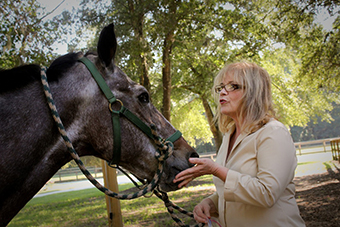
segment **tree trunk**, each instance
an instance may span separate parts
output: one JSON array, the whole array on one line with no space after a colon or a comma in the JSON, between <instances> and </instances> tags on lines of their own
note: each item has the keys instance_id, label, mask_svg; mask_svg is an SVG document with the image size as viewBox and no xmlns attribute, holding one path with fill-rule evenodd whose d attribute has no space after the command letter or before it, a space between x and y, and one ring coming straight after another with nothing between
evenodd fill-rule
<instances>
[{"instance_id":1,"label":"tree trunk","mask_svg":"<svg viewBox=\"0 0 340 227\"><path fill-rule=\"evenodd\" d=\"M217 126L214 122L213 119L214 118L213 113L209 104L206 98L205 98L201 96L202 103L204 107L208 122L210 126L210 129L213 135L215 141L217 152L220 147L222 142L222 134L219 130Z\"/></svg>"},{"instance_id":2,"label":"tree trunk","mask_svg":"<svg viewBox=\"0 0 340 227\"><path fill-rule=\"evenodd\" d=\"M174 0L169 3L169 11L168 16L169 20L168 21L169 27L168 31L165 36L163 50L163 58L162 56L163 64L162 74L163 86L163 102L162 113L166 119L170 122L171 121L170 116L171 118L171 53L173 45L175 38L175 30L177 27L178 23L176 18L177 6L180 2L180 0Z\"/></svg>"},{"instance_id":3,"label":"tree trunk","mask_svg":"<svg viewBox=\"0 0 340 227\"><path fill-rule=\"evenodd\" d=\"M162 72L163 92L163 104L162 113L166 119L170 122L171 121L170 116L171 118L171 61L170 56L172 48L173 38L173 31L172 31L167 34L167 35L164 42L163 53L163 67Z\"/></svg>"},{"instance_id":4,"label":"tree trunk","mask_svg":"<svg viewBox=\"0 0 340 227\"><path fill-rule=\"evenodd\" d=\"M140 84L142 85L150 92L151 87L149 77L149 73L148 68L147 59L145 55L141 54L140 56L141 64L141 71Z\"/></svg>"},{"instance_id":5,"label":"tree trunk","mask_svg":"<svg viewBox=\"0 0 340 227\"><path fill-rule=\"evenodd\" d=\"M142 86L143 86L150 92L151 85L150 84L148 67L147 58L145 54L143 54L146 50L147 46L145 38L143 33L144 23L144 17L145 17L144 13L142 13L136 14L135 5L133 1L128 1L129 9L130 13L135 16L132 18L136 18L136 20L132 20L132 23L134 31L136 35L136 38L138 41L140 53L139 52L138 56L140 60L139 69L139 76L140 74L139 81Z\"/></svg>"}]
</instances>

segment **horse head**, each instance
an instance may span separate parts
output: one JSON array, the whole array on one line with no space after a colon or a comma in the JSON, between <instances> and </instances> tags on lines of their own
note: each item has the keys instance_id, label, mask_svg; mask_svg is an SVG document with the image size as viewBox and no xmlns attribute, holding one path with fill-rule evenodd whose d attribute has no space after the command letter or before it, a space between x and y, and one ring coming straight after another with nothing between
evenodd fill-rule
<instances>
[{"instance_id":1,"label":"horse head","mask_svg":"<svg viewBox=\"0 0 340 227\"><path fill-rule=\"evenodd\" d=\"M162 115L154 106L151 102L148 91L142 86L131 80L120 68L115 65L114 60L117 47L113 23L102 30L99 39L97 49L97 55L93 54L87 54L86 56L96 67L106 82L112 93L119 102L115 102L109 107L115 110L119 110L122 105L141 120L146 126L154 125L159 136L163 138L167 138L177 131ZM95 155L110 162L113 158L113 148L116 144L114 139L117 135L114 132L111 120L111 114L108 107L108 103L98 86L93 86L94 81L81 92L87 98L83 101L87 104L86 112L82 114L83 122L87 122L84 126L86 137L84 141L95 151ZM153 140L128 119L122 116L119 120L120 127L121 145L120 158L116 164L123 167L135 175L138 179L150 181L156 173L158 165L158 161L155 157L157 149ZM163 191L178 190L178 185L173 183L174 177L180 172L192 166L192 164L187 160L191 157L198 157L198 155L190 145L181 137L173 143L173 154L164 162L164 170L159 185ZM86 74L90 75L90 73L84 65L79 63L70 72L78 74ZM93 106L89 103L97 103Z\"/></svg>"}]
</instances>

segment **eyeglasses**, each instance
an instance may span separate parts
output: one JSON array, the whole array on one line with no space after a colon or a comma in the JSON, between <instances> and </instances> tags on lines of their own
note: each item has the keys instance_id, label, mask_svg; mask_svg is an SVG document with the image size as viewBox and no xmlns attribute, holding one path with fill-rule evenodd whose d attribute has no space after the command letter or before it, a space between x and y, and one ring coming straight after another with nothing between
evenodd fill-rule
<instances>
[{"instance_id":1,"label":"eyeglasses","mask_svg":"<svg viewBox=\"0 0 340 227\"><path fill-rule=\"evenodd\" d=\"M235 84L229 83L231 84L222 85L224 84L222 84L215 86L215 92L219 94L223 89L223 88L228 92L229 92L243 88L242 87L241 85Z\"/></svg>"}]
</instances>

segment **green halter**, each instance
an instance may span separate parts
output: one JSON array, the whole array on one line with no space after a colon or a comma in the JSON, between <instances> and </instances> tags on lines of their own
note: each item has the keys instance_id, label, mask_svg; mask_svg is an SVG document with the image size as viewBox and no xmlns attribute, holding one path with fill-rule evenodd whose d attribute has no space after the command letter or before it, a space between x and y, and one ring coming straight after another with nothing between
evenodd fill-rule
<instances>
[{"instance_id":1,"label":"green halter","mask_svg":"<svg viewBox=\"0 0 340 227\"><path fill-rule=\"evenodd\" d=\"M150 127L148 126L130 111L126 108L124 106L121 100L117 99L116 98L95 66L88 58L82 57L79 61L83 63L87 67L90 72L107 99L109 103L109 109L111 112L112 119L114 140L113 153L113 158L109 164L112 165L118 165L120 160L121 154L121 141L120 122L119 120L120 116L124 116L134 124L147 135L150 139L154 140L155 139ZM164 141L169 141L173 143L177 140L183 135L178 129L175 133ZM115 103L115 102L119 102L121 106L120 110L117 111L112 109L111 105Z\"/></svg>"}]
</instances>

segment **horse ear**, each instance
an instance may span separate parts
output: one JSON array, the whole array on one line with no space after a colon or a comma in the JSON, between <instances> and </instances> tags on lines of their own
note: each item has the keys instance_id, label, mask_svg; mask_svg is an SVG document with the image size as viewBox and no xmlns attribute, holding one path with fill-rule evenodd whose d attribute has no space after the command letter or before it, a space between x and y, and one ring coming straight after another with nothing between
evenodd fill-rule
<instances>
[{"instance_id":1,"label":"horse ear","mask_svg":"<svg viewBox=\"0 0 340 227\"><path fill-rule=\"evenodd\" d=\"M116 37L114 31L114 27L113 23L111 23L102 30L100 34L98 43L97 48L98 55L100 60L105 63L105 66L108 67L112 62L114 58L116 50L117 44Z\"/></svg>"}]
</instances>

